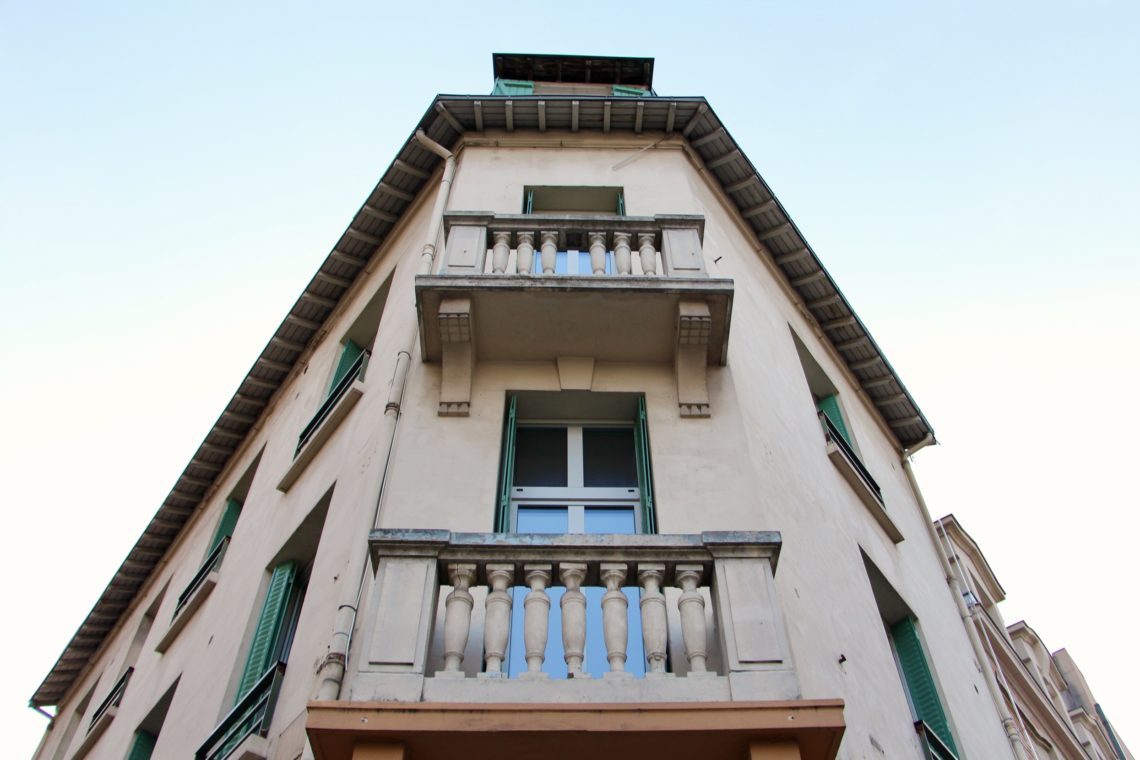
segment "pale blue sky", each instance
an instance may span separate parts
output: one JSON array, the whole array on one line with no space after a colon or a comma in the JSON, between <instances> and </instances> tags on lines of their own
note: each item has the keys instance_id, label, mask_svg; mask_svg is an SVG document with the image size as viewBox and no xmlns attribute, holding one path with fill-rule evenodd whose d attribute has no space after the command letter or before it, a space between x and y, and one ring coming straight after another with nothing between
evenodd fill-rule
<instances>
[{"instance_id":1,"label":"pale blue sky","mask_svg":"<svg viewBox=\"0 0 1140 760\"><path fill-rule=\"evenodd\" d=\"M17 754L30 754L45 721L22 707L170 487L260 349L437 92L488 93L492 51L655 56L658 93L706 96L807 236L915 395L944 445L919 454L916 468L934 515L954 511L980 543L1010 595L1007 620L1026 618L1052 648L1068 647L1125 738L1140 744L1140 673L1133 657L1137 571L1131 561L1140 505L1132 479L1136 405L1138 248L1133 224L1140 199L1138 3L750 3L698 10L693 4L577 3L544 11L540 4L382 7L363 3L48 4L0 1L0 354L6 427L0 450L9 538L0 562L4 604L22 611L28 626L5 626L1 651L18 654L0 685L0 710Z\"/></svg>"}]
</instances>

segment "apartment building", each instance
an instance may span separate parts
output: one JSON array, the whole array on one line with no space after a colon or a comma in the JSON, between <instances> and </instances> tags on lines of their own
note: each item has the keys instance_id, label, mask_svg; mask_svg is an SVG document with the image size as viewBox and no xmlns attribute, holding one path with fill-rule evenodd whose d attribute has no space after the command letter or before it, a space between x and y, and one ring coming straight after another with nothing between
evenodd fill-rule
<instances>
[{"instance_id":1,"label":"apartment building","mask_svg":"<svg viewBox=\"0 0 1140 760\"><path fill-rule=\"evenodd\" d=\"M932 427L801 233L705 98L656 95L652 59L495 54L492 95L437 95L252 366L168 496L31 701L56 708L38 758L473 758L525 757L990 758L1029 757L1002 717L951 573L909 467L909 457L934 441Z\"/></svg>"},{"instance_id":2,"label":"apartment building","mask_svg":"<svg viewBox=\"0 0 1140 760\"><path fill-rule=\"evenodd\" d=\"M1133 756L1115 731L1073 659L1064 648L1050 653L1037 633L1023 620L1007 626L998 606L1005 599L1006 593L974 539L952 514L937 520L936 528L945 553L951 560L954 580L960 585L970 613L964 622L985 653L984 665L992 675L998 697L996 704L1007 722L1017 733L1028 754L1038 760L1063 759L1132 760Z\"/></svg>"}]
</instances>

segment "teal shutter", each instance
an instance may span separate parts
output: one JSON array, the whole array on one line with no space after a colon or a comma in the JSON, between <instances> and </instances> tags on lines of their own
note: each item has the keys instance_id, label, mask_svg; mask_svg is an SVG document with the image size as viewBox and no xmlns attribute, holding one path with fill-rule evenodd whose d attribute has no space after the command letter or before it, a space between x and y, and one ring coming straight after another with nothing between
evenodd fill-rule
<instances>
[{"instance_id":1,"label":"teal shutter","mask_svg":"<svg viewBox=\"0 0 1140 760\"><path fill-rule=\"evenodd\" d=\"M924 654L914 621L908 617L891 626L890 631L902 670L907 689L919 719L925 722L952 751L957 752L945 713L937 692L930 669Z\"/></svg>"},{"instance_id":2,"label":"teal shutter","mask_svg":"<svg viewBox=\"0 0 1140 760\"><path fill-rule=\"evenodd\" d=\"M527 190L525 196L523 214L533 214L533 200L534 190Z\"/></svg>"},{"instance_id":3,"label":"teal shutter","mask_svg":"<svg viewBox=\"0 0 1140 760\"><path fill-rule=\"evenodd\" d=\"M492 95L503 95L507 96L522 95L534 95L534 81L503 79L495 79Z\"/></svg>"},{"instance_id":4,"label":"teal shutter","mask_svg":"<svg viewBox=\"0 0 1140 760\"><path fill-rule=\"evenodd\" d=\"M627 97L643 97L647 96L647 92L645 88L637 86L627 86L614 84L612 87L612 93L614 96Z\"/></svg>"},{"instance_id":5,"label":"teal shutter","mask_svg":"<svg viewBox=\"0 0 1140 760\"><path fill-rule=\"evenodd\" d=\"M852 441L839 407L838 396L833 394L818 400L816 405L818 410L824 413L841 435L846 443L853 448Z\"/></svg>"},{"instance_id":6,"label":"teal shutter","mask_svg":"<svg viewBox=\"0 0 1140 760\"><path fill-rule=\"evenodd\" d=\"M346 339L335 371L329 389L330 394L344 378L352 366L363 352L363 349L351 340Z\"/></svg>"},{"instance_id":7,"label":"teal shutter","mask_svg":"<svg viewBox=\"0 0 1140 760\"><path fill-rule=\"evenodd\" d=\"M152 756L157 740L157 736L145 731L141 730L136 733L132 744L125 759L128 760L150 760Z\"/></svg>"},{"instance_id":8,"label":"teal shutter","mask_svg":"<svg viewBox=\"0 0 1140 760\"><path fill-rule=\"evenodd\" d=\"M617 198L617 215L622 216L626 215L625 209L624 194L620 191Z\"/></svg>"},{"instance_id":9,"label":"teal shutter","mask_svg":"<svg viewBox=\"0 0 1140 760\"><path fill-rule=\"evenodd\" d=\"M648 433L646 407L644 397L639 397L636 423L634 427L637 471L641 504L642 532L648 534L657 534L653 493L652 473Z\"/></svg>"},{"instance_id":10,"label":"teal shutter","mask_svg":"<svg viewBox=\"0 0 1140 760\"><path fill-rule=\"evenodd\" d=\"M499 499L495 519L495 532L505 533L510 531L510 496L513 483L513 478L516 438L517 416L517 397L512 394L509 398L507 414L504 427L501 462Z\"/></svg>"},{"instance_id":11,"label":"teal shutter","mask_svg":"<svg viewBox=\"0 0 1140 760\"><path fill-rule=\"evenodd\" d=\"M207 552L207 556L213 553L218 546L224 539L232 536L243 505L235 499L228 499L225 504L223 513L210 544Z\"/></svg>"},{"instance_id":12,"label":"teal shutter","mask_svg":"<svg viewBox=\"0 0 1140 760\"><path fill-rule=\"evenodd\" d=\"M276 566L273 570L264 602L253 637L247 659L235 698L235 704L241 700L274 663L272 661L284 621L296 575L297 566L293 560Z\"/></svg>"}]
</instances>

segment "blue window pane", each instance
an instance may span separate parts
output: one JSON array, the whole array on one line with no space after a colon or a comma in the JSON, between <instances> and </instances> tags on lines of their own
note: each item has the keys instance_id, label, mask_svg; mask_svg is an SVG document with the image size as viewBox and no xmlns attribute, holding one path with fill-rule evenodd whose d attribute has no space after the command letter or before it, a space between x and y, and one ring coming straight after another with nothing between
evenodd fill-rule
<instances>
[{"instance_id":1,"label":"blue window pane","mask_svg":"<svg viewBox=\"0 0 1140 760\"><path fill-rule=\"evenodd\" d=\"M636 525L634 507L586 507L584 519L585 533L590 534L606 533L631 535L636 533Z\"/></svg>"},{"instance_id":2,"label":"blue window pane","mask_svg":"<svg viewBox=\"0 0 1140 760\"><path fill-rule=\"evenodd\" d=\"M559 251L556 253L555 274L568 274L568 253L565 251Z\"/></svg>"},{"instance_id":3,"label":"blue window pane","mask_svg":"<svg viewBox=\"0 0 1140 760\"><path fill-rule=\"evenodd\" d=\"M578 253L578 273L584 275L591 275L593 271L590 251L582 251ZM607 251L605 262L605 274L613 274L613 252Z\"/></svg>"},{"instance_id":4,"label":"blue window pane","mask_svg":"<svg viewBox=\"0 0 1140 760\"><path fill-rule=\"evenodd\" d=\"M595 677L601 677L610 670L604 638L601 602L606 590L600 587L584 587L587 604L587 623L584 671ZM542 671L554 678L567 678L567 672L562 641L561 599L566 589L560 587L547 588L550 603L548 637ZM635 586L622 588L628 602L627 612L628 638L625 670L639 677L645 675L645 659L640 616L640 589ZM513 594L511 634L508 649L507 674L513 678L527 671L524 632L525 599L530 590L525 587L514 587Z\"/></svg>"},{"instance_id":5,"label":"blue window pane","mask_svg":"<svg viewBox=\"0 0 1140 760\"><path fill-rule=\"evenodd\" d=\"M564 534L568 532L568 512L566 507L518 507L516 532L523 533L543 533Z\"/></svg>"}]
</instances>

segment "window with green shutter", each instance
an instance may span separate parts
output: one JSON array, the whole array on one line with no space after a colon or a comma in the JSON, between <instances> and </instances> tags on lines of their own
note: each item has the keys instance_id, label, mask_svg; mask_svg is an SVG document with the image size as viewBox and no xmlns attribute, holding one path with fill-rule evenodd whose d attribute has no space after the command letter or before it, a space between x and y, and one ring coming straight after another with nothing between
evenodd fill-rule
<instances>
[{"instance_id":1,"label":"window with green shutter","mask_svg":"<svg viewBox=\"0 0 1140 760\"><path fill-rule=\"evenodd\" d=\"M224 540L232 536L242 509L242 505L238 500L231 498L226 500L221 518L215 530L207 551L207 556L211 555Z\"/></svg>"},{"instance_id":2,"label":"window with green shutter","mask_svg":"<svg viewBox=\"0 0 1140 760\"><path fill-rule=\"evenodd\" d=\"M340 356L329 387L328 394L331 395L353 367L353 366L360 357L364 349L349 338L344 343Z\"/></svg>"},{"instance_id":3,"label":"window with green shutter","mask_svg":"<svg viewBox=\"0 0 1140 760\"><path fill-rule=\"evenodd\" d=\"M571 391L575 416L563 416L560 393L536 393L510 394L506 405L496 501L494 527L497 532L550 532L519 527L533 522L541 513L565 528L553 532L589 532L589 524L615 526L612 531L599 529L593 532L657 533L645 398L634 394L583 394Z\"/></svg>"},{"instance_id":4,"label":"window with green shutter","mask_svg":"<svg viewBox=\"0 0 1140 760\"><path fill-rule=\"evenodd\" d=\"M905 617L889 627L891 640L901 669L904 682L917 718L927 724L952 751L957 752L950 730L946 714L938 694L933 677L922 646L914 619L910 617Z\"/></svg>"},{"instance_id":5,"label":"window with green shutter","mask_svg":"<svg viewBox=\"0 0 1140 760\"><path fill-rule=\"evenodd\" d=\"M151 760L157 740L157 736L146 731L140 730L135 735L125 760Z\"/></svg>"},{"instance_id":6,"label":"window with green shutter","mask_svg":"<svg viewBox=\"0 0 1140 760\"><path fill-rule=\"evenodd\" d=\"M832 394L817 399L816 403L816 407L818 411L823 413L832 424L848 445L853 448L852 440L839 406L838 395Z\"/></svg>"},{"instance_id":7,"label":"window with green shutter","mask_svg":"<svg viewBox=\"0 0 1140 760\"><path fill-rule=\"evenodd\" d=\"M275 663L277 657L283 648L282 636L291 632L291 625L287 625L286 615L291 605L297 570L296 562L290 561L279 565L273 569L263 605L253 636L234 702L238 703Z\"/></svg>"}]
</instances>

